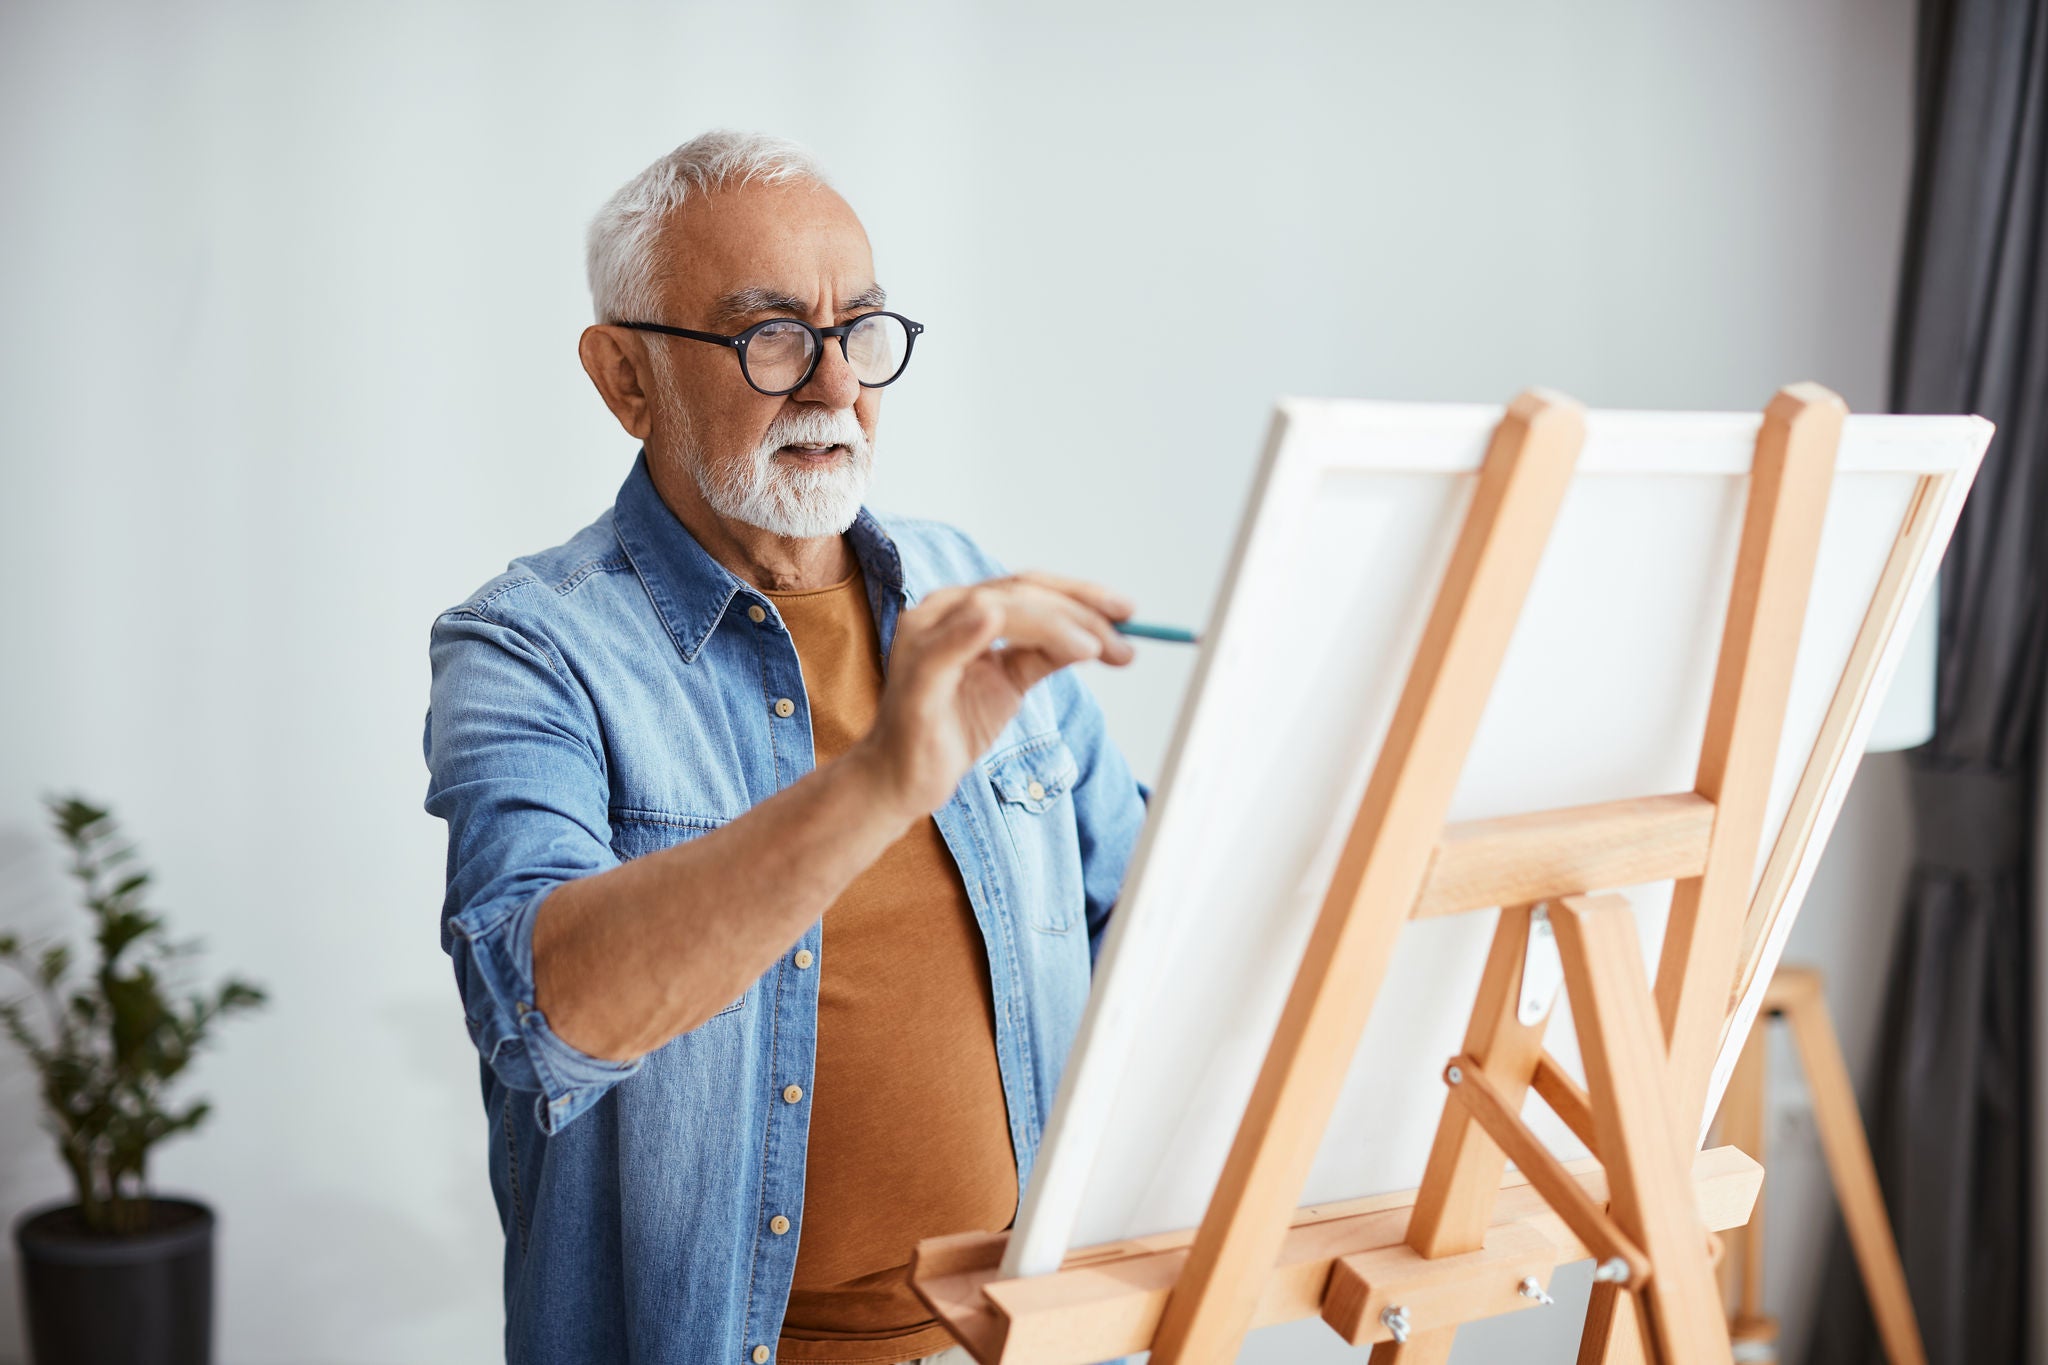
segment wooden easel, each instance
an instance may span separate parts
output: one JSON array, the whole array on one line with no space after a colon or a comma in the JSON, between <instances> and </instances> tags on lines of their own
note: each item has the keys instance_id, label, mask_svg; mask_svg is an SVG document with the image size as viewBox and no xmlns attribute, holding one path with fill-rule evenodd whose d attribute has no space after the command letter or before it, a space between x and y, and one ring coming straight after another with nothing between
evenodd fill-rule
<instances>
[{"instance_id":1,"label":"wooden easel","mask_svg":"<svg viewBox=\"0 0 2048 1365\"><path fill-rule=\"evenodd\" d=\"M1710 1231L1746 1223L1762 1171L1736 1149L1696 1150L1701 1118L1725 1026L1790 884L1792 858L1773 856L1752 906L1751 883L1845 406L1824 388L1798 384L1773 398L1758 437L1738 558L1694 790L1445 827L1445 813L1583 443L1583 413L1571 400L1533 390L1516 399L1497 428L1394 716L1223 1171L1200 1228L1074 1252L1056 1274L999 1280L1005 1233L929 1239L912 1270L916 1291L979 1361L1078 1365L1148 1348L1156 1365L1222 1365L1251 1327L1319 1312L1348 1341L1373 1344L1376 1365L1443 1361L1459 1324L1539 1304L1555 1265L1592 1255L1600 1265L1581 1361L1729 1361L1731 1347L1714 1272ZM1450 1093L1420 1190L1304 1209L1295 1207L1399 932L1409 918L1503 908L1463 1048L1444 1070ZM1785 826L1808 833L1933 520L1940 478L1926 478L1910 510ZM1542 940L1550 939L1572 1005L1588 1082L1583 1090L1543 1052ZM1589 892L1663 879L1676 882L1655 988L1646 977L1628 903ZM1564 1165L1523 1125L1519 1109L1533 1088L1598 1158Z\"/></svg>"},{"instance_id":2,"label":"wooden easel","mask_svg":"<svg viewBox=\"0 0 2048 1365\"><path fill-rule=\"evenodd\" d=\"M1781 966L1773 975L1758 1022L1748 1038L1722 1104L1719 1124L1722 1138L1762 1163L1767 1110L1765 1020L1785 1021L1799 1053L1822 1149L1887 1360L1893 1365L1926 1365L1925 1351L1848 1070L1827 1008L1821 977L1811 967ZM1746 1358L1776 1360L1777 1323L1763 1312L1763 1199L1760 1195L1748 1225L1730 1234L1722 1267L1724 1291L1735 1303L1731 1332L1734 1343L1751 1347Z\"/></svg>"}]
</instances>

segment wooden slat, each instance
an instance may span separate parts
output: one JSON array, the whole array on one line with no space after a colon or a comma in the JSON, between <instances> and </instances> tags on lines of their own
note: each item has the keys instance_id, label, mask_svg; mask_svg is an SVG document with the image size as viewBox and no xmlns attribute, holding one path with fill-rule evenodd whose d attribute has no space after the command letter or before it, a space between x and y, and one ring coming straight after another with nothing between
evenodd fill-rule
<instances>
[{"instance_id":1,"label":"wooden slat","mask_svg":"<svg viewBox=\"0 0 2048 1365\"><path fill-rule=\"evenodd\" d=\"M1723 1100L1718 1118L1721 1140L1739 1148L1763 1165L1767 1109L1765 1052L1766 1032L1760 1026L1751 1032ZM1762 1317L1764 1200L1760 1197L1749 1225L1729 1231L1727 1254L1720 1267L1724 1300L1737 1324Z\"/></svg>"},{"instance_id":2,"label":"wooden slat","mask_svg":"<svg viewBox=\"0 0 2048 1365\"><path fill-rule=\"evenodd\" d=\"M1586 1071L1597 1142L1610 1183L1609 1214L1645 1250L1655 1271L1647 1284L1628 1283L1645 1315L1660 1365L1725 1365L1730 1358L1728 1327L1707 1248L1707 1234L1686 1179L1696 1126L1680 1119L1655 1005L1645 973L1632 912L1625 898L1567 898L1550 908Z\"/></svg>"},{"instance_id":3,"label":"wooden slat","mask_svg":"<svg viewBox=\"0 0 2048 1365\"><path fill-rule=\"evenodd\" d=\"M1697 876L1703 870L1714 822L1714 804L1693 792L1624 800L1449 825L1433 857L1426 884L1412 915L1423 918L1485 907L1524 904L1574 894Z\"/></svg>"},{"instance_id":4,"label":"wooden slat","mask_svg":"<svg viewBox=\"0 0 2048 1365\"><path fill-rule=\"evenodd\" d=\"M1584 1089L1547 1052L1540 1058L1531 1086L1548 1106L1588 1150L1597 1153L1590 1102Z\"/></svg>"},{"instance_id":5,"label":"wooden slat","mask_svg":"<svg viewBox=\"0 0 2048 1365\"><path fill-rule=\"evenodd\" d=\"M1748 992L1765 957L1768 943L1786 904L1795 877L1827 806L1827 797L1843 764L1860 763L1861 753L1850 748L1856 721L1874 684L1877 665L1891 634L1897 629L1919 564L1941 524L1953 474L1921 477L1874 593L1746 914L1739 966L1727 1004L1731 1013Z\"/></svg>"},{"instance_id":6,"label":"wooden slat","mask_svg":"<svg viewBox=\"0 0 2048 1365\"><path fill-rule=\"evenodd\" d=\"M1646 1365L1650 1357L1650 1348L1636 1297L1626 1289L1613 1283L1595 1283L1592 1288L1584 1331L1577 1359L1579 1365Z\"/></svg>"},{"instance_id":7,"label":"wooden slat","mask_svg":"<svg viewBox=\"0 0 2048 1365\"><path fill-rule=\"evenodd\" d=\"M1816 384L1796 384L1779 391L1767 407L1757 440L1744 522L1694 789L1718 808L1706 870L1675 885L1655 988L1663 1030L1669 1043L1678 1113L1697 1129L1727 1013L1797 649L1800 640L1846 406L1838 396Z\"/></svg>"},{"instance_id":8,"label":"wooden slat","mask_svg":"<svg viewBox=\"0 0 2048 1365\"><path fill-rule=\"evenodd\" d=\"M1509 1158L1460 1105L1445 1105L1409 1227L1408 1242L1421 1256L1436 1257L1477 1250L1491 1221L1490 1212ZM1543 1022L1526 1026L1518 1020L1519 989L1531 922L1529 906L1502 911L1463 1046L1472 1066L1484 1073L1511 1107L1518 1107L1541 1054Z\"/></svg>"},{"instance_id":9,"label":"wooden slat","mask_svg":"<svg viewBox=\"0 0 2048 1365\"><path fill-rule=\"evenodd\" d=\"M1477 1252L1483 1247L1508 1157L1463 1106L1446 1102L1408 1228L1408 1246L1423 1257L1444 1257ZM1500 1089L1518 1105L1541 1055L1544 1020L1525 1026L1518 1017L1521 979L1531 930L1531 907L1511 905L1501 911L1465 1037L1464 1050ZM1374 1350L1374 1365L1437 1365L1447 1359L1456 1333L1455 1324L1435 1329L1418 1328L1406 1343L1391 1342ZM1346 1324L1332 1319L1332 1325L1354 1342L1369 1339L1355 1335Z\"/></svg>"},{"instance_id":10,"label":"wooden slat","mask_svg":"<svg viewBox=\"0 0 2048 1365\"><path fill-rule=\"evenodd\" d=\"M930 1239L920 1245L912 1264L912 1285L922 1300L982 1365L1085 1365L1145 1349L1155 1334L1170 1291L1186 1265L1194 1230L1184 1229L1073 1252L1057 1273L1020 1279L999 1279L1007 1232ZM1346 1255L1403 1246L1415 1190L1298 1209L1272 1268L1261 1278L1253 1327L1320 1314L1335 1261ZM1693 1196L1708 1227L1724 1228L1747 1220L1763 1175L1753 1162L1731 1147L1700 1151L1693 1164ZM1494 1227L1525 1224L1555 1243L1560 1264L1591 1254L1519 1172L1509 1171L1494 1211ZM1607 1180L1598 1163L1588 1157L1566 1166L1596 1204L1608 1202Z\"/></svg>"},{"instance_id":11,"label":"wooden slat","mask_svg":"<svg viewBox=\"0 0 2048 1365\"><path fill-rule=\"evenodd\" d=\"M1569 399L1533 392L1517 397L1498 427L1391 723L1220 1178L1153 1347L1154 1365L1221 1365L1234 1357L1315 1155L1399 931L1418 898L1458 777L1583 443L1583 410Z\"/></svg>"},{"instance_id":12,"label":"wooden slat","mask_svg":"<svg viewBox=\"0 0 2048 1365\"><path fill-rule=\"evenodd\" d=\"M1720 1107L1720 1140L1754 1155L1760 1167L1763 1162L1763 1134L1769 1106L1765 1101L1765 1067L1763 1063L1763 1028L1752 1029ZM1729 1231L1729 1253L1720 1265L1720 1293L1736 1325L1763 1317L1763 1197L1757 1194L1757 1208L1746 1226Z\"/></svg>"},{"instance_id":13,"label":"wooden slat","mask_svg":"<svg viewBox=\"0 0 2048 1365\"><path fill-rule=\"evenodd\" d=\"M1651 1266L1642 1248L1584 1193L1570 1175L1562 1162L1523 1125L1517 1113L1471 1058L1455 1059L1445 1074L1452 1098L1470 1113L1545 1198L1597 1260L1618 1260L1627 1265L1629 1283L1640 1283L1649 1277Z\"/></svg>"}]
</instances>

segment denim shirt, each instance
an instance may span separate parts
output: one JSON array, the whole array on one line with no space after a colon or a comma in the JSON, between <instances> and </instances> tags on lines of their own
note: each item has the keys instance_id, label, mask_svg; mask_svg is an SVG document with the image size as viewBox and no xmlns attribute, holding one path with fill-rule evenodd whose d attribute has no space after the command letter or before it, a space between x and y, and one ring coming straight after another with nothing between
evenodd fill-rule
<instances>
[{"instance_id":1,"label":"denim shirt","mask_svg":"<svg viewBox=\"0 0 2048 1365\"><path fill-rule=\"evenodd\" d=\"M520 559L432 627L427 810L448 822L449 848L442 934L481 1063L491 1181L504 1230L507 1361L750 1365L759 1346L775 1352L800 1240L820 972L832 970L815 922L745 992L700 1026L630 1063L593 1058L563 1040L534 1005L531 936L538 905L558 885L712 831L814 769L809 713L798 657L773 601L715 562L658 498L642 455L606 514L562 546ZM1017 716L934 817L966 885L991 972L997 1057L1020 1185L1026 1182L1088 990L1091 966L1143 817L1143 795L1081 681L1065 670L1030 690ZM995 576L1001 569L960 532L935 524L862 514L849 531L887 657L900 611L937 587ZM780 1092L794 1082L806 1098L786 1104Z\"/></svg>"}]
</instances>

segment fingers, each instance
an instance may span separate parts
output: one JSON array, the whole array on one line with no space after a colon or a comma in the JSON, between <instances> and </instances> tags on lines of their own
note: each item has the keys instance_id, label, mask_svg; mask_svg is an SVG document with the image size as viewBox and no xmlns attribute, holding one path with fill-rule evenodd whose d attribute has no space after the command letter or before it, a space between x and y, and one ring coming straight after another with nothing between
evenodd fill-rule
<instances>
[{"instance_id":1,"label":"fingers","mask_svg":"<svg viewBox=\"0 0 2048 1365\"><path fill-rule=\"evenodd\" d=\"M979 586L1004 590L1012 601L1032 604L1043 610L1056 613L1092 634L1100 645L1099 659L1118 666L1130 662L1136 653L1129 641L1115 630L1115 622L1128 618L1134 607L1124 596L1100 585L1044 573L1026 572Z\"/></svg>"},{"instance_id":2,"label":"fingers","mask_svg":"<svg viewBox=\"0 0 2048 1365\"><path fill-rule=\"evenodd\" d=\"M1128 619L1134 611L1134 604L1122 594L1098 584L1036 571L1026 571L1015 576L1011 581L1053 594L1079 608L1077 619L1102 641L1102 661L1121 666L1135 658L1135 649L1127 639L1115 630L1115 623Z\"/></svg>"},{"instance_id":3,"label":"fingers","mask_svg":"<svg viewBox=\"0 0 2048 1365\"><path fill-rule=\"evenodd\" d=\"M1128 619L1135 610L1134 604L1120 593L1097 584L1036 571L1025 571L1014 576L1016 581L1028 583L1056 592L1079 601L1112 622Z\"/></svg>"},{"instance_id":4,"label":"fingers","mask_svg":"<svg viewBox=\"0 0 2048 1365\"><path fill-rule=\"evenodd\" d=\"M901 619L896 647L902 659L918 669L953 675L1000 640L1004 642L1005 671L1024 687L1069 664L1095 659L1117 666L1130 662L1136 653L1129 641L1115 631L1113 621L1129 614L1130 603L1100 586L1048 575L1026 574L974 584L935 589Z\"/></svg>"},{"instance_id":5,"label":"fingers","mask_svg":"<svg viewBox=\"0 0 2048 1365\"><path fill-rule=\"evenodd\" d=\"M1072 596L1028 582L1020 582L1017 591L1028 596L1045 610L1055 613L1089 634L1096 641L1098 659L1118 666L1128 662L1136 655L1129 641L1115 630L1112 618Z\"/></svg>"}]
</instances>

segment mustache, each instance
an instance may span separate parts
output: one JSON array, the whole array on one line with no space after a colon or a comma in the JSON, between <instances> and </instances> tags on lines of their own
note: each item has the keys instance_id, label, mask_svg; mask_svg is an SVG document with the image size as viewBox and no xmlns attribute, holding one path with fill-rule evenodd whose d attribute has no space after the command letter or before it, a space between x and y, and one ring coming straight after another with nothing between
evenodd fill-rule
<instances>
[{"instance_id":1,"label":"mustache","mask_svg":"<svg viewBox=\"0 0 2048 1365\"><path fill-rule=\"evenodd\" d=\"M797 410L779 415L764 434L759 448L764 452L771 453L785 446L811 444L839 444L858 454L867 447L867 436L854 413L843 410Z\"/></svg>"}]
</instances>

